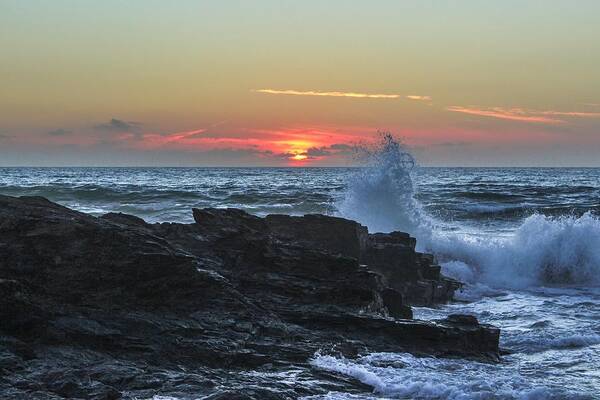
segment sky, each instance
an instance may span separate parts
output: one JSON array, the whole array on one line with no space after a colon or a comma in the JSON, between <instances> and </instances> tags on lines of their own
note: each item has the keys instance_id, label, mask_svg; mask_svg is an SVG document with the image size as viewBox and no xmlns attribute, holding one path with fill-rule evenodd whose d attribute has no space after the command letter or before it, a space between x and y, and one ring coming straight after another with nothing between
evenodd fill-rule
<instances>
[{"instance_id":1,"label":"sky","mask_svg":"<svg viewBox=\"0 0 600 400\"><path fill-rule=\"evenodd\" d=\"M600 166L600 1L310 1L175 1L0 0L0 166L211 166L352 166L355 145L371 143L382 130L398 136L423 166Z\"/></svg>"}]
</instances>

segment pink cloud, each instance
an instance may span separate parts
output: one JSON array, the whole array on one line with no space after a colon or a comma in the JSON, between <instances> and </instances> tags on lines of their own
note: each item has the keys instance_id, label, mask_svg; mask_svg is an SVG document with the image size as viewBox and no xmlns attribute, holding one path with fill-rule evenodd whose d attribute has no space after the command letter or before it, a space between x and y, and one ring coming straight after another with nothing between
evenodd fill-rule
<instances>
[{"instance_id":1,"label":"pink cloud","mask_svg":"<svg viewBox=\"0 0 600 400\"><path fill-rule=\"evenodd\" d=\"M501 119L535 123L550 124L562 124L568 122L562 119L556 117L579 118L600 118L600 112L557 111L553 110L547 110L543 111L518 108L512 108L508 109L500 107L483 108L472 106L467 107L459 106L450 106L445 108L448 111Z\"/></svg>"},{"instance_id":2,"label":"pink cloud","mask_svg":"<svg viewBox=\"0 0 600 400\"><path fill-rule=\"evenodd\" d=\"M497 107L485 109L480 108L456 106L450 106L445 109L452 112L456 112L474 115L509 120L535 123L556 124L561 124L566 122L562 120L538 115L531 115L525 110L518 108L506 109Z\"/></svg>"},{"instance_id":3,"label":"pink cloud","mask_svg":"<svg viewBox=\"0 0 600 400\"><path fill-rule=\"evenodd\" d=\"M404 98L409 100L426 101L430 101L432 100L431 96L419 95L408 95L392 94L370 93L349 92L341 91L314 91L312 90L308 91L290 90L268 89L257 89L253 92L268 94L279 95L312 96L323 97L338 97L359 98L382 99L397 99Z\"/></svg>"},{"instance_id":4,"label":"pink cloud","mask_svg":"<svg viewBox=\"0 0 600 400\"><path fill-rule=\"evenodd\" d=\"M539 114L541 115L564 116L571 117L594 118L599 118L600 116L600 112L571 112L551 111L540 111Z\"/></svg>"},{"instance_id":5,"label":"pink cloud","mask_svg":"<svg viewBox=\"0 0 600 400\"><path fill-rule=\"evenodd\" d=\"M358 128L342 129L338 128L306 127L285 127L266 129L235 129L231 132L217 129L198 129L167 134L149 133L138 134L126 133L119 135L113 143L117 146L127 150L149 151L172 150L190 152L200 152L228 150L252 151L257 157L272 158L277 163L286 160L291 164L322 161L328 159L346 156L348 151L342 151L342 145L353 143L357 141L357 131L366 132Z\"/></svg>"}]
</instances>

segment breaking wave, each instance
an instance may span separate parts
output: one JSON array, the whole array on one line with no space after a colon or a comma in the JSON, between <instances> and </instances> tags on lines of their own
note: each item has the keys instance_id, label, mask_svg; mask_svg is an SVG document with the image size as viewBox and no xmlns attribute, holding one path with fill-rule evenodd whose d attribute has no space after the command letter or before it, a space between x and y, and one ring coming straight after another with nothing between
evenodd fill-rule
<instances>
[{"instance_id":1,"label":"breaking wave","mask_svg":"<svg viewBox=\"0 0 600 400\"><path fill-rule=\"evenodd\" d=\"M512 235L504 238L472 237L450 233L438 232L434 234L430 243L431 248L444 263L445 270L457 270L457 263L449 264L446 262L459 261L471 268L472 276L466 276L467 282L480 281L497 286L515 288L524 288L530 286L552 284L574 284L594 286L600 284L600 220L591 214L587 213L580 217L566 216L552 218L536 214L525 219Z\"/></svg>"},{"instance_id":2,"label":"breaking wave","mask_svg":"<svg viewBox=\"0 0 600 400\"><path fill-rule=\"evenodd\" d=\"M448 274L452 274L459 264L462 269L462 280L473 283L481 282L494 287L517 288L554 284L574 284L595 286L600 284L600 218L588 212L580 216L569 215L551 216L536 214L528 216L512 234L502 237L468 235L449 230L444 223L427 214L415 196L413 178L414 160L408 151L390 135L386 133L377 149L365 151L367 155L365 167L350 179L343 200L336 205L342 216L356 220L369 227L370 231L385 231L399 230L408 232L417 238L420 249L434 252ZM489 211L489 206L483 205L476 211Z\"/></svg>"},{"instance_id":3,"label":"breaking wave","mask_svg":"<svg viewBox=\"0 0 600 400\"><path fill-rule=\"evenodd\" d=\"M397 399L450 399L459 400L482 399L520 399L524 400L549 399L591 399L588 395L556 385L552 385L544 379L526 379L514 374L513 368L503 368L494 364L486 364L462 360L441 359L428 357L419 358L406 353L374 353L355 360L318 354L310 361L313 366L320 369L352 377L367 385L372 386L374 395ZM315 396L310 399L349 399L348 394L337 397L334 392L324 396Z\"/></svg>"}]
</instances>

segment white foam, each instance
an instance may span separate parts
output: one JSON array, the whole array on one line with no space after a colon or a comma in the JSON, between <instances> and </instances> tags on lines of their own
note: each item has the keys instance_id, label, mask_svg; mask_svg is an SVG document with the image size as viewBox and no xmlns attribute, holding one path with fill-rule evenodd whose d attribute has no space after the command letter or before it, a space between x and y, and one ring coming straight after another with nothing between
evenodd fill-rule
<instances>
[{"instance_id":1,"label":"white foam","mask_svg":"<svg viewBox=\"0 0 600 400\"><path fill-rule=\"evenodd\" d=\"M442 264L444 274L450 277L461 281L467 283L474 283L476 280L476 274L472 267L465 263L461 261L454 260Z\"/></svg>"},{"instance_id":2,"label":"white foam","mask_svg":"<svg viewBox=\"0 0 600 400\"><path fill-rule=\"evenodd\" d=\"M574 284L594 286L600 284L600 220L588 212L580 217L566 216L553 218L540 215L529 216L512 236L493 239L468 237L452 233L435 233L429 244L432 250L441 257L453 262L444 264L447 271L457 270L457 265L468 265L476 276L476 280L498 287L521 288L550 284ZM462 274L472 283L473 278L463 271ZM455 264L458 260L463 264Z\"/></svg>"},{"instance_id":3,"label":"white foam","mask_svg":"<svg viewBox=\"0 0 600 400\"><path fill-rule=\"evenodd\" d=\"M397 141L391 135L387 134L382 136L380 145L374 149L363 149L366 166L350 178L343 198L336 204L336 208L343 217L355 220L367 226L371 232L389 232L393 230L402 230L415 235L421 232L424 226L423 215L419 204L414 197L413 181L411 175L415 162L409 152Z\"/></svg>"},{"instance_id":4,"label":"white foam","mask_svg":"<svg viewBox=\"0 0 600 400\"><path fill-rule=\"evenodd\" d=\"M499 366L461 360L437 359L429 357L418 358L406 353L376 353L354 360L323 355L317 355L310 361L314 367L352 377L373 388L373 394L381 398L406 399L439 399L460 400L483 399L520 399L535 400L542 399L589 398L585 394L565 391L561 386L553 387L522 378L511 368L503 369ZM310 398L333 398L337 399L352 398L336 394L336 397L322 397L314 396ZM405 367L395 367L399 363Z\"/></svg>"},{"instance_id":5,"label":"white foam","mask_svg":"<svg viewBox=\"0 0 600 400\"><path fill-rule=\"evenodd\" d=\"M433 252L444 262L445 272L458 274L457 278L471 283L478 282L490 287L519 288L533 287L550 284L574 284L594 286L600 285L600 220L588 212L581 217L565 216L552 218L541 215L533 215L527 218L513 234L507 237L485 237L469 236L439 229L440 223L426 213L415 198L411 173L414 161L408 152L389 135L385 135L378 149L368 151L367 165L349 181L345 197L336 205L342 216L356 220L368 226L370 231L384 231L401 230L416 236L418 248Z\"/></svg>"}]
</instances>

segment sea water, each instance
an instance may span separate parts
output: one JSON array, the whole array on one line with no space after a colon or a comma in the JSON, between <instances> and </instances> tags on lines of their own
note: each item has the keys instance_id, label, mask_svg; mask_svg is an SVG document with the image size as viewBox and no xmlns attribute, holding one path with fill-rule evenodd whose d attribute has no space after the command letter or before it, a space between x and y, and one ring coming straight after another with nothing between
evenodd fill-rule
<instances>
[{"instance_id":1,"label":"sea water","mask_svg":"<svg viewBox=\"0 0 600 400\"><path fill-rule=\"evenodd\" d=\"M372 387L372 395L359 396L333 392L313 399L592 399L600 397L600 169L526 168L426 168L413 166L400 148L385 148L363 168L0 168L0 194L44 196L63 205L96 215L108 212L123 212L137 215L150 222L163 221L192 222L191 207L237 207L257 215L323 213L356 219L374 231L404 230L417 237L419 248L436 254L445 274L458 278L468 285L457 296L459 302L433 309L415 308L415 318L434 319L452 313L467 313L501 328L501 346L507 353L500 364L489 364L457 359L418 358L405 353L375 353L351 360L316 354L310 361L314 367L351 376Z\"/></svg>"}]
</instances>

